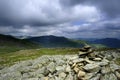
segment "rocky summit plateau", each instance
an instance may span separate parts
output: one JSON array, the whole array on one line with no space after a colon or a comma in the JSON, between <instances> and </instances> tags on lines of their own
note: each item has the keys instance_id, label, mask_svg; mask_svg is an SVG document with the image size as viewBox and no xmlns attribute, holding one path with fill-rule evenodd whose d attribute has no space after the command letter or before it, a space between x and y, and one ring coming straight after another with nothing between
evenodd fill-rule
<instances>
[{"instance_id":1,"label":"rocky summit plateau","mask_svg":"<svg viewBox=\"0 0 120 80\"><path fill-rule=\"evenodd\" d=\"M55 55L49 56L51 55L45 55L33 60L29 60L16 63L16 64L9 67L6 67L0 70L0 80L120 80L120 66L115 63L114 60L120 56L120 50L116 51L105 51L97 52L89 46L84 46L86 47L81 48L78 53L71 55Z\"/></svg>"}]
</instances>

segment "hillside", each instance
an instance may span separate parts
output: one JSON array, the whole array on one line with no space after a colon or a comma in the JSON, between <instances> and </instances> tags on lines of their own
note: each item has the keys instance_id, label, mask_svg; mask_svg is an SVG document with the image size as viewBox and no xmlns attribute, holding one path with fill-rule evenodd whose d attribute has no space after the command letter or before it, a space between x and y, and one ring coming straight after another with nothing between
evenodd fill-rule
<instances>
[{"instance_id":1,"label":"hillside","mask_svg":"<svg viewBox=\"0 0 120 80\"><path fill-rule=\"evenodd\" d=\"M120 40L115 38L105 38L103 39L99 39L92 41L92 43L97 44L102 44L107 46L111 48L120 48Z\"/></svg>"},{"instance_id":2,"label":"hillside","mask_svg":"<svg viewBox=\"0 0 120 80\"><path fill-rule=\"evenodd\" d=\"M27 40L23 40L15 38L9 35L4 35L0 34L0 53L7 53L12 52L23 49L28 49L40 47L39 45L38 47L38 45Z\"/></svg>"},{"instance_id":3,"label":"hillside","mask_svg":"<svg viewBox=\"0 0 120 80\"><path fill-rule=\"evenodd\" d=\"M69 38L61 37L54 36L50 35L52 36L44 36L36 37L28 38L27 40L31 41L35 43L39 44L44 47L51 47L49 48L54 47L81 47L85 44L82 42L80 44L80 40L79 42L77 42L73 40L67 39Z\"/></svg>"},{"instance_id":4,"label":"hillside","mask_svg":"<svg viewBox=\"0 0 120 80\"><path fill-rule=\"evenodd\" d=\"M101 47L115 48L120 48L120 39L114 38L104 38L100 39L94 38L75 38L75 40L82 40L88 42L88 44L91 44L91 46L95 46L96 48Z\"/></svg>"}]
</instances>

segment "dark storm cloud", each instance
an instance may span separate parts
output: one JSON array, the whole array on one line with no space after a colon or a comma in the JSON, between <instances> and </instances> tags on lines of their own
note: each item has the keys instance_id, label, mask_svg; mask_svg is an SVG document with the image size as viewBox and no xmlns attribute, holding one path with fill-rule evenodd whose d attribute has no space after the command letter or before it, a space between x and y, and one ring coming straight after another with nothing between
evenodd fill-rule
<instances>
[{"instance_id":1,"label":"dark storm cloud","mask_svg":"<svg viewBox=\"0 0 120 80\"><path fill-rule=\"evenodd\" d=\"M55 1L46 0L42 1L44 0L0 0L0 25L3 26L12 26L12 25L16 27L17 26L31 25L32 26L46 26L56 24L63 23L76 20L79 19L84 20L88 21L86 20L91 20L91 18L97 18L95 19L99 18L99 12L97 12L96 8L92 6L93 7L89 6L84 6L78 5L80 6L71 7L67 8L67 7L62 5L60 2L60 0L53 0ZM92 14L93 15L89 15L88 13ZM82 10L79 10L80 9ZM70 13L72 14L69 14Z\"/></svg>"},{"instance_id":2,"label":"dark storm cloud","mask_svg":"<svg viewBox=\"0 0 120 80\"><path fill-rule=\"evenodd\" d=\"M119 16L120 18L120 3L119 5L120 1L120 0L62 0L60 1L64 6L68 6L69 7L81 4L84 5L91 5L95 6L102 11L102 13L106 14L104 16L110 17L115 18L113 17L118 17Z\"/></svg>"},{"instance_id":3,"label":"dark storm cloud","mask_svg":"<svg viewBox=\"0 0 120 80\"><path fill-rule=\"evenodd\" d=\"M31 35L35 36L48 35L53 35L71 37L116 37L118 38L120 34L120 22L119 24L120 18L120 4L119 6L120 0L51 0L53 1L49 0L0 0L0 33L7 34L16 35L14 36L21 35L27 35L27 36Z\"/></svg>"},{"instance_id":4,"label":"dark storm cloud","mask_svg":"<svg viewBox=\"0 0 120 80\"><path fill-rule=\"evenodd\" d=\"M52 25L52 24L59 24L59 23L64 23L64 22L72 21L78 18L78 19L81 19L84 20L85 18L87 19L89 18L87 15L91 16L89 14L93 15L92 14L94 15L93 12L96 14L94 10L93 12L89 13L90 10L92 11L91 9L93 6L97 8L97 10L100 10L102 13L101 13L103 17L109 17L110 18L112 17L113 18L120 16L120 8L119 8L120 6L119 4L120 3L120 0L55 0L51 2L50 0L44 0L44 1L43 0L0 0L0 25L5 26L6 25L6 26L12 26L13 25L13 26L23 26L23 25L31 25L31 26L48 26L48 25ZM91 8L84 8L84 6L90 7L89 6L92 6ZM84 17L87 16L88 18ZM93 17L92 15L90 18ZM86 15L83 15L85 13ZM89 13L89 14L86 14L86 13ZM79 5L81 5L80 7ZM86 9L86 11L84 11ZM69 13L71 13L70 15ZM84 16L83 18L82 16ZM98 12L97 15L99 12Z\"/></svg>"}]
</instances>

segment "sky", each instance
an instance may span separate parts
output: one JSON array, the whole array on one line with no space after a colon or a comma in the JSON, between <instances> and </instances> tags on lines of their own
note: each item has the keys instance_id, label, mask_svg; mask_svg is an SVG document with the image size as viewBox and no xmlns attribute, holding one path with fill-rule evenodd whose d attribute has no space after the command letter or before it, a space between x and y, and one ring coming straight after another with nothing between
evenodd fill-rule
<instances>
[{"instance_id":1,"label":"sky","mask_svg":"<svg viewBox=\"0 0 120 80\"><path fill-rule=\"evenodd\" d=\"M4 34L16 36L40 36L47 35L64 36L70 38L120 38L120 4L119 6L120 0L0 0L0 34Z\"/></svg>"}]
</instances>

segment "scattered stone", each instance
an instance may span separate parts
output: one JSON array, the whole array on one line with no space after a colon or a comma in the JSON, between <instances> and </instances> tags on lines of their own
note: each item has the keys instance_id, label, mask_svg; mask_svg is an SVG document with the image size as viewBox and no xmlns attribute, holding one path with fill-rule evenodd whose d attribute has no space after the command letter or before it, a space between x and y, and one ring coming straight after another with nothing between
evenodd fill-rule
<instances>
[{"instance_id":1,"label":"scattered stone","mask_svg":"<svg viewBox=\"0 0 120 80\"><path fill-rule=\"evenodd\" d=\"M52 74L55 70L55 63L53 62L51 62L47 67L47 68Z\"/></svg>"},{"instance_id":2,"label":"scattered stone","mask_svg":"<svg viewBox=\"0 0 120 80\"><path fill-rule=\"evenodd\" d=\"M108 54L107 56L106 54L106 59L111 61L111 60L115 59L114 58L112 54Z\"/></svg>"},{"instance_id":3,"label":"scattered stone","mask_svg":"<svg viewBox=\"0 0 120 80\"><path fill-rule=\"evenodd\" d=\"M80 59L75 59L74 58L73 63L79 63L85 60L82 58L78 58Z\"/></svg>"},{"instance_id":4,"label":"scattered stone","mask_svg":"<svg viewBox=\"0 0 120 80\"><path fill-rule=\"evenodd\" d=\"M111 68L108 66L104 66L103 68L102 66L101 72L102 74L106 74L111 72Z\"/></svg>"},{"instance_id":5,"label":"scattered stone","mask_svg":"<svg viewBox=\"0 0 120 80\"><path fill-rule=\"evenodd\" d=\"M73 70L76 72L74 73L78 73L79 72L79 68L76 67L75 66Z\"/></svg>"},{"instance_id":6,"label":"scattered stone","mask_svg":"<svg viewBox=\"0 0 120 80\"><path fill-rule=\"evenodd\" d=\"M73 75L70 74L69 73L65 79L66 80L75 80L77 79L73 79Z\"/></svg>"},{"instance_id":7,"label":"scattered stone","mask_svg":"<svg viewBox=\"0 0 120 80\"><path fill-rule=\"evenodd\" d=\"M120 80L120 74L117 70L115 73L115 74L119 80Z\"/></svg>"},{"instance_id":8,"label":"scattered stone","mask_svg":"<svg viewBox=\"0 0 120 80\"><path fill-rule=\"evenodd\" d=\"M100 70L100 66L96 64L88 64L83 67L86 71L93 72L98 72Z\"/></svg>"},{"instance_id":9,"label":"scattered stone","mask_svg":"<svg viewBox=\"0 0 120 80\"><path fill-rule=\"evenodd\" d=\"M56 69L58 71L64 71L65 70L63 66L57 66Z\"/></svg>"},{"instance_id":10,"label":"scattered stone","mask_svg":"<svg viewBox=\"0 0 120 80\"><path fill-rule=\"evenodd\" d=\"M87 73L85 76L85 80L89 80L90 79L97 74L96 73L96 72L92 73Z\"/></svg>"},{"instance_id":11,"label":"scattered stone","mask_svg":"<svg viewBox=\"0 0 120 80\"><path fill-rule=\"evenodd\" d=\"M60 78L64 79L66 76L67 75L63 72L62 71L59 75Z\"/></svg>"},{"instance_id":12,"label":"scattered stone","mask_svg":"<svg viewBox=\"0 0 120 80\"><path fill-rule=\"evenodd\" d=\"M99 58L95 58L92 60L97 61L101 61L103 59Z\"/></svg>"},{"instance_id":13,"label":"scattered stone","mask_svg":"<svg viewBox=\"0 0 120 80\"><path fill-rule=\"evenodd\" d=\"M78 79L83 79L85 77L86 73L85 72L80 70L78 73Z\"/></svg>"},{"instance_id":14,"label":"scattered stone","mask_svg":"<svg viewBox=\"0 0 120 80\"><path fill-rule=\"evenodd\" d=\"M75 54L76 55L56 55L50 56L46 55L38 58L34 60L23 61L16 64L10 67L3 68L0 68L0 80L120 80L120 66L114 63L114 60L118 57L117 54L110 52L106 51L98 52L94 52L94 51L91 47L87 45L79 50L79 55ZM114 59L112 59L113 57Z\"/></svg>"},{"instance_id":15,"label":"scattered stone","mask_svg":"<svg viewBox=\"0 0 120 80\"><path fill-rule=\"evenodd\" d=\"M101 74L97 74L96 76L88 80L100 80ZM104 80L104 79L103 78L103 80Z\"/></svg>"},{"instance_id":16,"label":"scattered stone","mask_svg":"<svg viewBox=\"0 0 120 80\"><path fill-rule=\"evenodd\" d=\"M110 64L110 67L113 72L117 70L120 70L120 66L119 66L115 64Z\"/></svg>"},{"instance_id":17,"label":"scattered stone","mask_svg":"<svg viewBox=\"0 0 120 80\"><path fill-rule=\"evenodd\" d=\"M118 80L116 76L112 73L111 72L109 79L110 80Z\"/></svg>"},{"instance_id":18,"label":"scattered stone","mask_svg":"<svg viewBox=\"0 0 120 80\"><path fill-rule=\"evenodd\" d=\"M101 80L109 80L110 75L108 74L104 74L106 75L102 75L100 79Z\"/></svg>"},{"instance_id":19,"label":"scattered stone","mask_svg":"<svg viewBox=\"0 0 120 80\"><path fill-rule=\"evenodd\" d=\"M44 80L49 80L49 77L44 77Z\"/></svg>"},{"instance_id":20,"label":"scattered stone","mask_svg":"<svg viewBox=\"0 0 120 80\"><path fill-rule=\"evenodd\" d=\"M74 68L76 66L76 62L75 64L74 62L71 68Z\"/></svg>"},{"instance_id":21,"label":"scattered stone","mask_svg":"<svg viewBox=\"0 0 120 80\"><path fill-rule=\"evenodd\" d=\"M67 65L65 71L69 73L70 71L71 73L71 69L69 65Z\"/></svg>"}]
</instances>

